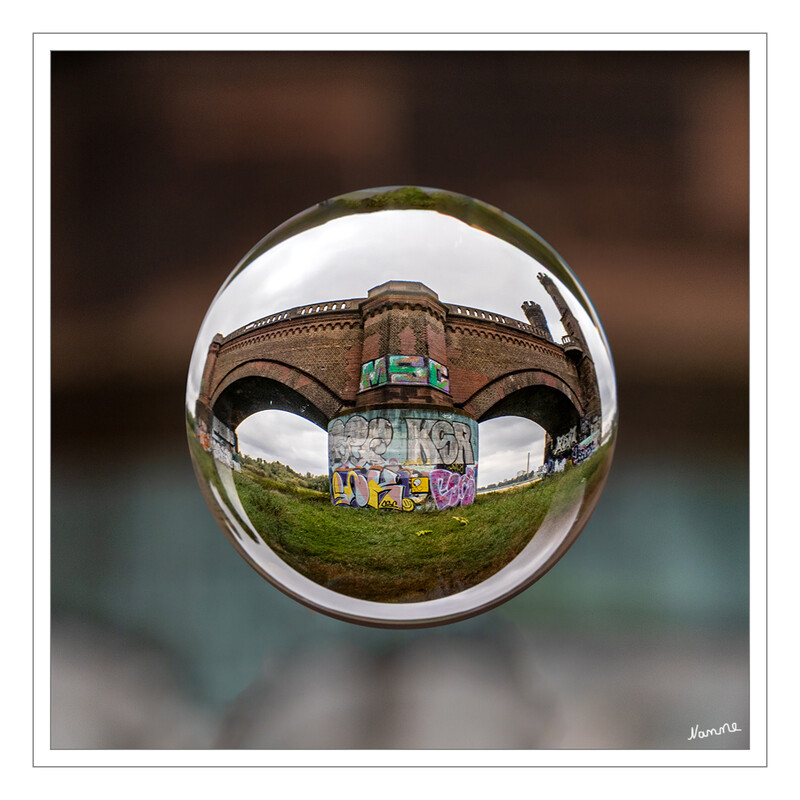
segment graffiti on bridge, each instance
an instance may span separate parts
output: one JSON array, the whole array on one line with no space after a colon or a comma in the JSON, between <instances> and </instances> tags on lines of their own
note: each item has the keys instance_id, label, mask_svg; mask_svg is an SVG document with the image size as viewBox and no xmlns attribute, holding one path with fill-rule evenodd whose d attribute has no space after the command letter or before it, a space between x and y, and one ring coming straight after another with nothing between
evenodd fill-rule
<instances>
[{"instance_id":1,"label":"graffiti on bridge","mask_svg":"<svg viewBox=\"0 0 800 800\"><path fill-rule=\"evenodd\" d=\"M476 491L475 471L473 467L467 467L464 474L443 469L433 470L430 475L431 489L438 510L459 506L468 506L474 502Z\"/></svg>"},{"instance_id":2,"label":"graffiti on bridge","mask_svg":"<svg viewBox=\"0 0 800 800\"><path fill-rule=\"evenodd\" d=\"M214 459L231 469L237 471L241 471L241 466L237 453L237 439L233 430L215 417L212 420L212 431L209 435L207 425L201 420L197 422L195 434L203 449L212 455Z\"/></svg>"},{"instance_id":3,"label":"graffiti on bridge","mask_svg":"<svg viewBox=\"0 0 800 800\"><path fill-rule=\"evenodd\" d=\"M553 444L549 457L542 466L542 477L562 472L567 464L577 465L587 460L599 447L601 436L601 420L598 414L582 418L579 424L572 427L564 433L554 437Z\"/></svg>"},{"instance_id":4,"label":"graffiti on bridge","mask_svg":"<svg viewBox=\"0 0 800 800\"><path fill-rule=\"evenodd\" d=\"M577 426L573 426L566 434L557 437L553 450L554 453L560 453L572 447L577 441Z\"/></svg>"},{"instance_id":5,"label":"graffiti on bridge","mask_svg":"<svg viewBox=\"0 0 800 800\"><path fill-rule=\"evenodd\" d=\"M557 473L563 472L567 464L570 463L577 465L587 460L598 449L598 438L595 434L586 438L579 443L573 444L569 454L561 458L550 458L544 463L542 472L543 476L547 476Z\"/></svg>"},{"instance_id":6,"label":"graffiti on bridge","mask_svg":"<svg viewBox=\"0 0 800 800\"><path fill-rule=\"evenodd\" d=\"M476 491L475 466L464 467L462 472L439 468L430 470L408 469L396 463L388 466L365 468L342 468L333 470L331 474L331 492L333 505L355 508L373 508L412 511L419 508L443 510L473 504Z\"/></svg>"},{"instance_id":7,"label":"graffiti on bridge","mask_svg":"<svg viewBox=\"0 0 800 800\"><path fill-rule=\"evenodd\" d=\"M388 384L403 385L429 385L449 394L448 368L433 359L422 356L388 355L364 363L362 367L359 392L363 392L369 389Z\"/></svg>"},{"instance_id":8,"label":"graffiti on bridge","mask_svg":"<svg viewBox=\"0 0 800 800\"><path fill-rule=\"evenodd\" d=\"M331 494L334 505L356 508L375 508L411 511L421 508L442 510L472 504L476 491L478 430L476 421L460 415L432 410L384 409L351 414L334 420L329 427L329 466Z\"/></svg>"},{"instance_id":9,"label":"graffiti on bridge","mask_svg":"<svg viewBox=\"0 0 800 800\"><path fill-rule=\"evenodd\" d=\"M579 464L586 460L594 453L598 446L596 437L589 437L573 447L571 456L573 464Z\"/></svg>"},{"instance_id":10,"label":"graffiti on bridge","mask_svg":"<svg viewBox=\"0 0 800 800\"><path fill-rule=\"evenodd\" d=\"M428 416L420 417L410 411L387 409L380 412L365 412L334 420L329 427L329 460L332 467L347 464L358 467L384 463L394 458L399 463L427 464L431 465L474 464L476 460L475 451L477 444L477 424L465 417L455 420L453 413L448 420L444 415L430 416L437 412L426 412Z\"/></svg>"},{"instance_id":11,"label":"graffiti on bridge","mask_svg":"<svg viewBox=\"0 0 800 800\"><path fill-rule=\"evenodd\" d=\"M544 466L544 475L548 475L563 472L567 464L570 460L570 458L562 458L560 459L549 459Z\"/></svg>"}]
</instances>

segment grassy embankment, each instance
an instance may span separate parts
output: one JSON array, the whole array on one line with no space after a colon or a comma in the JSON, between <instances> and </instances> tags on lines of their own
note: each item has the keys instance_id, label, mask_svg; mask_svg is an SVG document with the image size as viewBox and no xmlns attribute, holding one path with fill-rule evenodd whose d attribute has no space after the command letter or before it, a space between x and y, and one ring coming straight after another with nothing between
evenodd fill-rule
<instances>
[{"instance_id":1,"label":"grassy embankment","mask_svg":"<svg viewBox=\"0 0 800 800\"><path fill-rule=\"evenodd\" d=\"M608 450L602 448L584 464L567 467L564 472L519 489L479 496L472 506L441 511L403 513L398 511L333 507L328 494L259 475L257 470L247 466L233 477L247 515L268 545L298 572L328 588L358 598L386 602L416 602L455 593L483 581L512 560L528 542L552 506L554 513L567 504L582 481L586 480L589 494L602 476Z\"/></svg>"}]
</instances>

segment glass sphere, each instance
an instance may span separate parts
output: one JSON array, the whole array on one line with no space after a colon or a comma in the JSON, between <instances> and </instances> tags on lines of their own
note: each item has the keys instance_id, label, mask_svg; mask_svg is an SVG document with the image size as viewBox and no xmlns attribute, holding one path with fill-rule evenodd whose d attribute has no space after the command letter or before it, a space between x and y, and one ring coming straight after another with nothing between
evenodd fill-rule
<instances>
[{"instance_id":1,"label":"glass sphere","mask_svg":"<svg viewBox=\"0 0 800 800\"><path fill-rule=\"evenodd\" d=\"M290 219L259 242L224 281L202 324L191 359L186 394L187 431L192 460L205 500L232 545L263 577L296 600L339 619L385 627L420 627L458 620L495 607L536 581L565 553L585 525L598 500L611 463L617 428L617 401L612 357L597 315L575 277L557 253L530 229L493 207L461 195L417 186L364 190L331 199Z\"/></svg>"}]
</instances>

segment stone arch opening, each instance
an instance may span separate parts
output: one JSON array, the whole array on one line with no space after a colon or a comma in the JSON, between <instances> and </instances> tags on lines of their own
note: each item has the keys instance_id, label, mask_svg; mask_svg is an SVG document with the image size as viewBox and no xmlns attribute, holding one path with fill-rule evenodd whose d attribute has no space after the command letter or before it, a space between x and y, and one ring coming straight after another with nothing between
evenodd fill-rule
<instances>
[{"instance_id":1,"label":"stone arch opening","mask_svg":"<svg viewBox=\"0 0 800 800\"><path fill-rule=\"evenodd\" d=\"M544 453L547 434L539 424L528 418L515 415L494 417L479 424L480 452L479 490L519 480L525 481L533 477L544 462Z\"/></svg>"},{"instance_id":2,"label":"stone arch opening","mask_svg":"<svg viewBox=\"0 0 800 800\"><path fill-rule=\"evenodd\" d=\"M342 400L317 379L296 368L284 363L259 359L242 362L214 381L213 390L206 400L202 394L197 403L205 407L219 420L232 429L248 416L259 411L271 409L288 411L304 418L325 429L329 420L341 407Z\"/></svg>"},{"instance_id":3,"label":"stone arch opening","mask_svg":"<svg viewBox=\"0 0 800 800\"><path fill-rule=\"evenodd\" d=\"M579 422L583 411L578 391L561 378L543 370L525 370L506 375L484 386L464 403L464 408L480 422L501 416L520 416L528 418L539 424L551 435L559 435L566 429Z\"/></svg>"},{"instance_id":4,"label":"stone arch opening","mask_svg":"<svg viewBox=\"0 0 800 800\"><path fill-rule=\"evenodd\" d=\"M581 427L582 409L577 392L563 380L548 372L537 370L530 370L508 375L488 385L474 395L465 406L476 418L479 423L489 420L507 416L524 417L536 423L546 432L545 451L545 461L552 456L557 442L566 442L574 429L576 437Z\"/></svg>"},{"instance_id":5,"label":"stone arch opening","mask_svg":"<svg viewBox=\"0 0 800 800\"><path fill-rule=\"evenodd\" d=\"M515 391L507 395L487 410L478 420L480 422L505 416L517 416L527 418L538 424L553 438L562 434L580 422L580 412L568 396L558 389L544 385L532 385Z\"/></svg>"},{"instance_id":6,"label":"stone arch opening","mask_svg":"<svg viewBox=\"0 0 800 800\"><path fill-rule=\"evenodd\" d=\"M317 478L323 476L327 490L328 470L328 433L306 418L291 412L273 408L249 415L236 429L239 452L242 457L269 463L277 461L301 475Z\"/></svg>"},{"instance_id":7,"label":"stone arch opening","mask_svg":"<svg viewBox=\"0 0 800 800\"><path fill-rule=\"evenodd\" d=\"M290 412L306 419L327 431L328 416L303 394L274 379L254 375L250 375L233 380L221 391L211 407L213 415L232 430L236 429L246 418L258 412L268 410L277 410Z\"/></svg>"}]
</instances>

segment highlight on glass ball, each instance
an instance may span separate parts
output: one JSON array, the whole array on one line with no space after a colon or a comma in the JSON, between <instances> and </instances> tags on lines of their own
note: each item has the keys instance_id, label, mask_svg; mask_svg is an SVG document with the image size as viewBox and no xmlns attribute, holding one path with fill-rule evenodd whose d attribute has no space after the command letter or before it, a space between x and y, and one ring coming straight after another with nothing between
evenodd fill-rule
<instances>
[{"instance_id":1,"label":"highlight on glass ball","mask_svg":"<svg viewBox=\"0 0 800 800\"><path fill-rule=\"evenodd\" d=\"M528 587L556 563L579 535L597 502L610 467L618 424L615 379L608 343L587 296L559 255L530 229L495 208L464 195L418 187L393 187L358 191L329 200L290 219L259 242L226 279L204 319L192 355L186 394L187 431L192 460L204 497L221 528L246 561L276 587L307 606L343 620L384 627L419 627L456 621L493 608Z\"/></svg>"}]
</instances>

